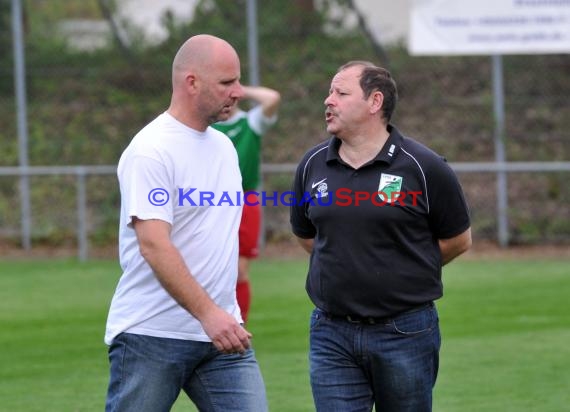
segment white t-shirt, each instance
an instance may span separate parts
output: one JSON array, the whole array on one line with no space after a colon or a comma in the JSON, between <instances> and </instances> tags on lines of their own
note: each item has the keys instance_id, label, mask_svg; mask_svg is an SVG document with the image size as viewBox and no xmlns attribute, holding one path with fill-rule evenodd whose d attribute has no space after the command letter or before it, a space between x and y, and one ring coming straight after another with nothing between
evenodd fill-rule
<instances>
[{"instance_id":1,"label":"white t-shirt","mask_svg":"<svg viewBox=\"0 0 570 412\"><path fill-rule=\"evenodd\" d=\"M150 267L141 255L132 222L132 216L143 220L159 219L172 224L171 239L180 252L194 278L206 291L216 304L242 322L235 294L238 256L238 230L242 207L238 195L241 191L241 179L236 152L230 140L223 134L210 127L204 132L199 132L184 125L167 113L163 113L139 132L122 154L118 167L118 176L121 193L119 244L120 263L123 271L111 303L104 340L109 345L115 336L123 332L170 338L203 341L210 341L199 321L177 303L159 283Z\"/></svg>"}]
</instances>

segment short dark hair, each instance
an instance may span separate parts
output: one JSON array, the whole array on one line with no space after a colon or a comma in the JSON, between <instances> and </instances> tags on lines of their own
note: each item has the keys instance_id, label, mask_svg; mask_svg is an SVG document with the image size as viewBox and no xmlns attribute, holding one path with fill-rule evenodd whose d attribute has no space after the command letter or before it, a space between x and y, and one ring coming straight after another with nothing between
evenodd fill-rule
<instances>
[{"instance_id":1,"label":"short dark hair","mask_svg":"<svg viewBox=\"0 0 570 412\"><path fill-rule=\"evenodd\" d=\"M339 72L354 66L362 66L362 71L359 83L366 99L375 91L380 91L384 97L382 108L383 117L389 122L395 109L398 98L397 86L395 81L388 70L377 66L368 61L354 60L343 65L337 70Z\"/></svg>"}]
</instances>

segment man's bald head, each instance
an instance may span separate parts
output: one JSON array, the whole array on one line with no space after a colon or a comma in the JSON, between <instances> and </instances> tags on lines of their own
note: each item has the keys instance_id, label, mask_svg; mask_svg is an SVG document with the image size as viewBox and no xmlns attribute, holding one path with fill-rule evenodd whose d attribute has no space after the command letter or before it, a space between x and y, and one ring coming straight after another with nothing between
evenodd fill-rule
<instances>
[{"instance_id":1,"label":"man's bald head","mask_svg":"<svg viewBox=\"0 0 570 412\"><path fill-rule=\"evenodd\" d=\"M237 53L231 45L223 39L211 35L201 34L189 38L180 48L175 56L172 67L173 85L175 85L184 78L189 71L203 75L208 73L213 65L216 65L218 61L235 58L238 59Z\"/></svg>"},{"instance_id":2,"label":"man's bald head","mask_svg":"<svg viewBox=\"0 0 570 412\"><path fill-rule=\"evenodd\" d=\"M241 77L239 57L234 48L226 41L211 35L201 34L189 38L179 49L173 61L172 72L172 97L168 112L180 121L197 130L204 130L208 125L218 121L228 119L231 109L243 95L243 91L239 82Z\"/></svg>"}]
</instances>

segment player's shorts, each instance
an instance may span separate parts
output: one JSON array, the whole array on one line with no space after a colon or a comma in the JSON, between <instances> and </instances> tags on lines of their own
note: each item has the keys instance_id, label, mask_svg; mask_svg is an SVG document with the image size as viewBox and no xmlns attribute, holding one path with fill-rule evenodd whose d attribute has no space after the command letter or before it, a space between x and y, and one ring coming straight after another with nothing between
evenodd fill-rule
<instances>
[{"instance_id":1,"label":"player's shorts","mask_svg":"<svg viewBox=\"0 0 570 412\"><path fill-rule=\"evenodd\" d=\"M261 214L261 205L259 204L252 205L244 204L243 207L242 216L239 229L239 255L248 258L254 258L258 256L259 252L259 247L258 245L260 236ZM257 198L252 198L249 203L257 203Z\"/></svg>"}]
</instances>

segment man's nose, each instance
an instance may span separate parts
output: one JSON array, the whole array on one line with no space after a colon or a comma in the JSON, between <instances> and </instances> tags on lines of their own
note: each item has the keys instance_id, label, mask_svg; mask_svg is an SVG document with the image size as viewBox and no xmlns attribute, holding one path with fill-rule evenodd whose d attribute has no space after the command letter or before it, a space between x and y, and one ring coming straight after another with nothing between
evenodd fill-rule
<instances>
[{"instance_id":1,"label":"man's nose","mask_svg":"<svg viewBox=\"0 0 570 412\"><path fill-rule=\"evenodd\" d=\"M241 84L241 83L238 82L234 91L233 92L232 96L238 99L240 99L244 97L244 90Z\"/></svg>"}]
</instances>

